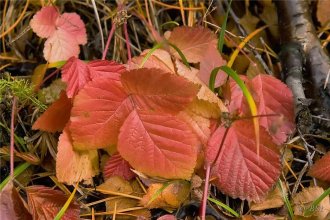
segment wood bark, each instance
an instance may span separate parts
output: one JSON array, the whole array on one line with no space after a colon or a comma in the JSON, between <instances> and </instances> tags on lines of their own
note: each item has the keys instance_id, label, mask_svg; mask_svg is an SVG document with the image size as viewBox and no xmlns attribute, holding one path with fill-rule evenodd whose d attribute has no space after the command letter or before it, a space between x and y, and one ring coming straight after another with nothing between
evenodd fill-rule
<instances>
[{"instance_id":1,"label":"wood bark","mask_svg":"<svg viewBox=\"0 0 330 220\"><path fill-rule=\"evenodd\" d=\"M292 89L296 103L296 111L298 119L304 114L304 119L309 124L307 105L312 114L328 119L330 118L330 82L325 83L330 70L330 59L323 49L321 45L311 18L311 11L307 0L276 0L281 38L281 43L284 49L281 58L283 68L288 86ZM330 124L328 120L322 120L315 124L329 128ZM311 104L306 97L312 100Z\"/></svg>"}]
</instances>

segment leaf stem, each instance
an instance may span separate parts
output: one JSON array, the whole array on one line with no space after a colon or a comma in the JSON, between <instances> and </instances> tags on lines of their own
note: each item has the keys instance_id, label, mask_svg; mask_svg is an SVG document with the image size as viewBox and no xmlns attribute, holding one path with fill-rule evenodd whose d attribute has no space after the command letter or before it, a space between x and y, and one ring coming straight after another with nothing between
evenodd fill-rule
<instances>
[{"instance_id":1,"label":"leaf stem","mask_svg":"<svg viewBox=\"0 0 330 220\"><path fill-rule=\"evenodd\" d=\"M209 184L210 176L211 164L208 162L206 162L206 175L205 179L203 195L202 199L202 203L200 209L200 216L202 220L205 220L206 210L206 206L208 195Z\"/></svg>"},{"instance_id":2,"label":"leaf stem","mask_svg":"<svg viewBox=\"0 0 330 220\"><path fill-rule=\"evenodd\" d=\"M11 120L10 137L10 176L12 180L14 177L14 142L15 144L14 137L14 125L16 110L17 98L18 97L14 96L12 105Z\"/></svg>"},{"instance_id":3,"label":"leaf stem","mask_svg":"<svg viewBox=\"0 0 330 220\"><path fill-rule=\"evenodd\" d=\"M113 21L112 23L112 26L108 37L106 45L104 51L103 50L102 60L105 60L108 49L110 45L110 43L116 29L116 25Z\"/></svg>"},{"instance_id":4,"label":"leaf stem","mask_svg":"<svg viewBox=\"0 0 330 220\"><path fill-rule=\"evenodd\" d=\"M130 63L131 59L131 51L129 37L127 27L127 22L124 22L124 31L126 43L127 50L128 60Z\"/></svg>"}]
</instances>

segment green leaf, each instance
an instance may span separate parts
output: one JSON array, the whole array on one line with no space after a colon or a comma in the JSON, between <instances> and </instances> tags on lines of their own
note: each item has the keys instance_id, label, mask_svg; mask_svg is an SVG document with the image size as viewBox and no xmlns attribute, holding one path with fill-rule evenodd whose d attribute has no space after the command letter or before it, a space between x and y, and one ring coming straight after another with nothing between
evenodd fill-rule
<instances>
[{"instance_id":1,"label":"green leaf","mask_svg":"<svg viewBox=\"0 0 330 220\"><path fill-rule=\"evenodd\" d=\"M71 203L73 199L78 187L78 183L77 183L73 191L68 199L64 205L54 218L54 220L60 220L63 216L67 210Z\"/></svg>"},{"instance_id":2,"label":"green leaf","mask_svg":"<svg viewBox=\"0 0 330 220\"><path fill-rule=\"evenodd\" d=\"M218 45L218 49L221 55L223 48L224 42L224 38L225 34L227 21L231 5L232 0L230 0L229 5L228 3L228 8L226 12L224 20L222 24L220 33L219 34Z\"/></svg>"},{"instance_id":3,"label":"green leaf","mask_svg":"<svg viewBox=\"0 0 330 220\"><path fill-rule=\"evenodd\" d=\"M282 184L283 184L281 180L279 179L278 183L277 184L279 188L282 193L282 196L287 208L291 219L293 219L294 216L292 207L290 201L289 201L287 196L283 188Z\"/></svg>"},{"instance_id":4,"label":"green leaf","mask_svg":"<svg viewBox=\"0 0 330 220\"><path fill-rule=\"evenodd\" d=\"M157 190L153 195L149 202L148 202L147 206L153 202L157 197L159 197L162 192L170 185L175 181L168 181L170 182L165 182L162 187Z\"/></svg>"},{"instance_id":5,"label":"green leaf","mask_svg":"<svg viewBox=\"0 0 330 220\"><path fill-rule=\"evenodd\" d=\"M154 47L149 50L149 51L143 59L139 67L142 68L146 62L150 57L157 49L161 48L161 47L163 43L164 42L159 42L161 43L157 43Z\"/></svg>"},{"instance_id":6,"label":"green leaf","mask_svg":"<svg viewBox=\"0 0 330 220\"><path fill-rule=\"evenodd\" d=\"M26 163L21 164L14 169L14 178L16 178L18 176L27 169L30 165L30 164L26 162ZM9 181L11 177L9 175L6 179L1 182L0 187L0 191L6 186Z\"/></svg>"},{"instance_id":7,"label":"green leaf","mask_svg":"<svg viewBox=\"0 0 330 220\"><path fill-rule=\"evenodd\" d=\"M230 213L234 215L234 216L239 218L240 216L238 213L225 204L219 201L209 197L208 200L223 208L229 212Z\"/></svg>"},{"instance_id":8,"label":"green leaf","mask_svg":"<svg viewBox=\"0 0 330 220\"><path fill-rule=\"evenodd\" d=\"M315 207L319 207L318 206L323 199L327 197L330 193L330 187L325 191L324 191L320 197L319 197L314 201L313 202L310 206L309 208L304 211L304 216L308 216L312 215L315 210L316 210Z\"/></svg>"},{"instance_id":9,"label":"green leaf","mask_svg":"<svg viewBox=\"0 0 330 220\"><path fill-rule=\"evenodd\" d=\"M177 51L183 63L190 69L190 66L185 56L181 50L175 45L171 43L168 44Z\"/></svg>"}]
</instances>

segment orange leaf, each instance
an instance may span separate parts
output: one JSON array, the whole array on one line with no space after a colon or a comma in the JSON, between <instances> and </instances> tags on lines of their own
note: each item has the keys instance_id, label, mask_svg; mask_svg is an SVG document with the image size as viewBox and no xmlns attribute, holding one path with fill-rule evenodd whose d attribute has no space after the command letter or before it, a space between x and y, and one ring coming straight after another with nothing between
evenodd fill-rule
<instances>
[{"instance_id":1,"label":"orange leaf","mask_svg":"<svg viewBox=\"0 0 330 220\"><path fill-rule=\"evenodd\" d=\"M311 168L308 174L314 177L323 181L330 182L330 153L327 153L327 154L317 161L316 162Z\"/></svg>"},{"instance_id":2,"label":"orange leaf","mask_svg":"<svg viewBox=\"0 0 330 220\"><path fill-rule=\"evenodd\" d=\"M192 129L196 134L201 142L201 143L206 144L211 134L210 127L210 120L207 118L195 113L191 108L186 109L186 110L179 113L179 116L189 124Z\"/></svg>"},{"instance_id":3,"label":"orange leaf","mask_svg":"<svg viewBox=\"0 0 330 220\"><path fill-rule=\"evenodd\" d=\"M177 27L173 29L173 30L168 40L179 48L185 56L188 62L196 63L200 62L203 58L205 53L205 49L212 45L216 48L216 44L217 42L216 37L209 29L202 27ZM179 54L171 48L171 50L177 58L181 59L180 58Z\"/></svg>"},{"instance_id":4,"label":"orange leaf","mask_svg":"<svg viewBox=\"0 0 330 220\"><path fill-rule=\"evenodd\" d=\"M156 176L171 179L181 178L186 179L190 178L195 168L197 157L197 139L190 129L185 123L174 116L159 113L155 113L144 111L139 111L133 110L130 114L121 128L118 144L117 148L122 157L128 161L134 168L151 176Z\"/></svg>"},{"instance_id":5,"label":"orange leaf","mask_svg":"<svg viewBox=\"0 0 330 220\"><path fill-rule=\"evenodd\" d=\"M64 130L59 139L58 146L58 150L56 164L56 175L59 182L64 182L72 185L83 180L91 180L93 176L97 175L99 171L98 164L99 163L98 158L98 154L96 150L82 151L74 151L73 148L71 138L68 129L68 125Z\"/></svg>"},{"instance_id":6,"label":"orange leaf","mask_svg":"<svg viewBox=\"0 0 330 220\"><path fill-rule=\"evenodd\" d=\"M62 131L69 120L70 116L70 112L72 107L71 99L70 99L66 96L65 92L61 92L60 96L61 97L57 100L50 106L48 108L36 121L31 128L35 130L37 129L50 132Z\"/></svg>"},{"instance_id":7,"label":"orange leaf","mask_svg":"<svg viewBox=\"0 0 330 220\"><path fill-rule=\"evenodd\" d=\"M73 108L71 114L71 122L70 129L75 149L85 150L92 149L104 148L117 143L119 131L120 128L126 118L131 111L133 107L120 82L114 80L109 78L97 78L85 86L75 98Z\"/></svg>"},{"instance_id":8,"label":"orange leaf","mask_svg":"<svg viewBox=\"0 0 330 220\"><path fill-rule=\"evenodd\" d=\"M122 86L120 82L110 78L97 78L84 87L76 97L72 111L70 130L74 141L74 148L82 150L102 148L118 143L118 150L122 157L135 169L148 175L169 178L180 178L189 179L196 165L198 141L188 125L175 115L180 111L187 107L194 98L198 90L198 86L194 85L183 78L170 73L166 73L159 69L151 69L143 68L124 72L121 76ZM153 166L157 161L158 167Z\"/></svg>"},{"instance_id":9,"label":"orange leaf","mask_svg":"<svg viewBox=\"0 0 330 220\"><path fill-rule=\"evenodd\" d=\"M150 209L151 208L177 208L186 200L189 195L190 191L190 185L188 182L184 181L174 181L170 183L169 184L169 185L163 189L163 184L155 183L156 184L151 184L147 191L147 194L142 198L141 203L144 206Z\"/></svg>"},{"instance_id":10,"label":"orange leaf","mask_svg":"<svg viewBox=\"0 0 330 220\"><path fill-rule=\"evenodd\" d=\"M106 194L107 192L105 191L114 192L130 195L134 192L132 187L129 181L125 180L122 178L118 176L111 176L111 177L107 179L104 183L98 186L97 189L101 191Z\"/></svg>"},{"instance_id":11,"label":"orange leaf","mask_svg":"<svg viewBox=\"0 0 330 220\"><path fill-rule=\"evenodd\" d=\"M177 71L178 75L182 76L187 79L191 82L200 85L200 88L197 95L198 100L204 102L204 106L207 102L208 104L208 108L204 108L203 113L204 115L208 110L208 112L212 112L212 118L219 118L221 112L226 112L228 111L224 104L223 103L217 96L217 95L212 92L201 80L198 75L198 70L194 68L192 68L188 69L184 64L177 60L176 59L175 65L176 63Z\"/></svg>"},{"instance_id":12,"label":"orange leaf","mask_svg":"<svg viewBox=\"0 0 330 220\"><path fill-rule=\"evenodd\" d=\"M171 113L176 113L187 107L190 102L192 101L198 90L198 86L181 77L179 77L170 73L167 73L160 69L150 69L140 68L142 69L133 70L125 72L121 75L121 79L126 92L130 95L133 100L141 109L156 110Z\"/></svg>"}]
</instances>

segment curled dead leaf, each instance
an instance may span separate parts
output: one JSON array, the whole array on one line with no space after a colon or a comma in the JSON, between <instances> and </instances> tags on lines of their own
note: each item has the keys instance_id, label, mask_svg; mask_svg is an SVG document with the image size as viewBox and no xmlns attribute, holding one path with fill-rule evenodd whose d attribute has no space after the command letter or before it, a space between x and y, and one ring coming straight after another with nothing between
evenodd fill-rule
<instances>
[{"instance_id":1,"label":"curled dead leaf","mask_svg":"<svg viewBox=\"0 0 330 220\"><path fill-rule=\"evenodd\" d=\"M190 186L189 182L185 181L171 181L165 188L163 184L156 183L151 185L148 189L147 193L142 199L140 203L144 206L148 208L168 208L173 209L179 207L187 198L190 192Z\"/></svg>"}]
</instances>

